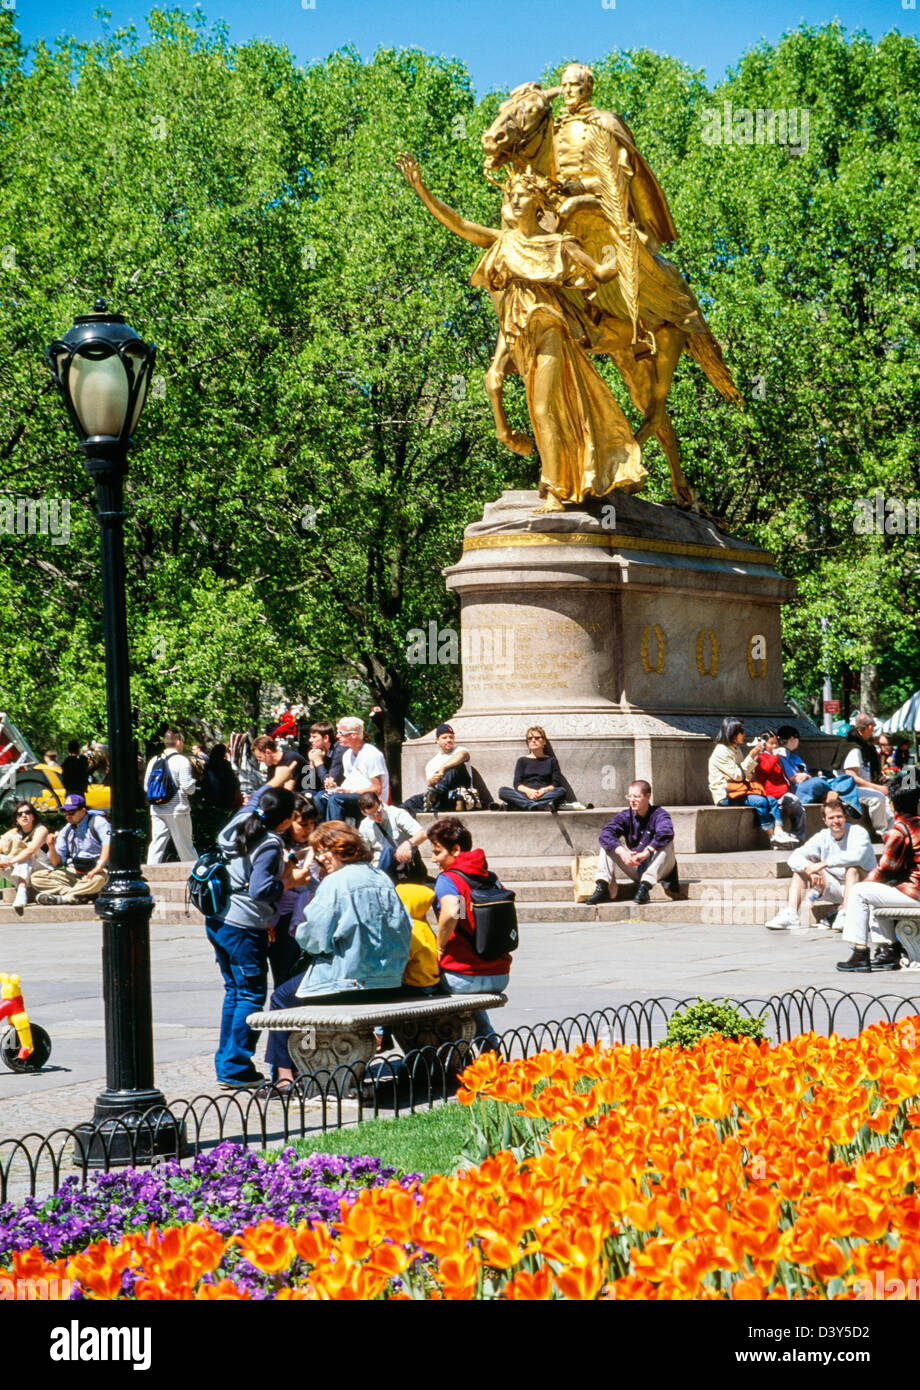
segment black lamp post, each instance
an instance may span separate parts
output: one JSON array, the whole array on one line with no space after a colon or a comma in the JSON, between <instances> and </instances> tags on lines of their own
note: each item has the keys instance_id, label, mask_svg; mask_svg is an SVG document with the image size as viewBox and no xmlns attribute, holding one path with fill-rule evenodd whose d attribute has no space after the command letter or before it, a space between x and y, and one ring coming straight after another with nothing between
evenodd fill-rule
<instances>
[{"instance_id":1,"label":"black lamp post","mask_svg":"<svg viewBox=\"0 0 920 1390\"><path fill-rule=\"evenodd\" d=\"M96 1099L93 1122L80 1128L81 1147L91 1166L129 1162L177 1151L185 1138L169 1113L156 1115L165 1105L164 1095L154 1087L149 925L154 902L141 872L136 813L137 765L131 717L124 550L123 485L128 447L146 398L156 352L98 298L91 314L79 316L63 338L50 344L45 355L76 433L95 492L101 541L107 713L112 801L112 837L108 882L94 904L103 924L102 957L106 1039L106 1089Z\"/></svg>"}]
</instances>

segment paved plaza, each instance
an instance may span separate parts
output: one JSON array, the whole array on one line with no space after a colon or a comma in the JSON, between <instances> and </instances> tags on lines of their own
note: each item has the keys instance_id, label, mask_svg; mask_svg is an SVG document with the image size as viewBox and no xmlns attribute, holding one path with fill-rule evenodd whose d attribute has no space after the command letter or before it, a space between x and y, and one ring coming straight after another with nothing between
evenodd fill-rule
<instances>
[{"instance_id":1,"label":"paved plaza","mask_svg":"<svg viewBox=\"0 0 920 1390\"><path fill-rule=\"evenodd\" d=\"M877 995L920 996L920 972L909 970L847 977L834 970L835 962L848 954L837 933L813 930L799 933L769 932L760 926L635 922L526 924L513 967L507 1007L493 1018L500 1029L529 1025L654 996L760 998L810 986ZM104 1087L105 1055L99 923L0 926L1 964L5 971L19 974L29 1015L52 1035L53 1051L49 1066L39 1075L16 1075L0 1067L0 1139L78 1122L90 1116L94 1097ZM156 1081L169 1100L217 1090L212 1060L223 993L214 957L200 925L173 926L155 922L151 925Z\"/></svg>"}]
</instances>

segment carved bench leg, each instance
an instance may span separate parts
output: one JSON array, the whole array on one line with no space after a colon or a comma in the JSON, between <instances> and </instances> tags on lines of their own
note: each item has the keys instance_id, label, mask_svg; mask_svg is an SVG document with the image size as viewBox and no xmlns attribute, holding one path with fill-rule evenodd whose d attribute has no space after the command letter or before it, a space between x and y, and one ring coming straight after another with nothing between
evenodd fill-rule
<instances>
[{"instance_id":1,"label":"carved bench leg","mask_svg":"<svg viewBox=\"0 0 920 1390\"><path fill-rule=\"evenodd\" d=\"M331 1094L336 1092L353 1094L363 1080L366 1065L375 1055L376 1046L373 1029L350 1030L318 1027L290 1034L288 1047L295 1072L311 1073L320 1072L331 1074L339 1067L349 1067L355 1083L344 1070L337 1079Z\"/></svg>"},{"instance_id":2,"label":"carved bench leg","mask_svg":"<svg viewBox=\"0 0 920 1390\"><path fill-rule=\"evenodd\" d=\"M476 1033L472 1014L466 1015L454 1014L443 1018L410 1020L404 1020L392 1026L393 1035L405 1053L430 1048L436 1051L444 1046L445 1070L448 1076L456 1076L473 1059L469 1045ZM460 1045L450 1052L444 1045L451 1043Z\"/></svg>"},{"instance_id":3,"label":"carved bench leg","mask_svg":"<svg viewBox=\"0 0 920 1390\"><path fill-rule=\"evenodd\" d=\"M920 963L920 920L913 918L905 918L897 921L895 925L895 934L898 941L903 947L910 961Z\"/></svg>"}]
</instances>

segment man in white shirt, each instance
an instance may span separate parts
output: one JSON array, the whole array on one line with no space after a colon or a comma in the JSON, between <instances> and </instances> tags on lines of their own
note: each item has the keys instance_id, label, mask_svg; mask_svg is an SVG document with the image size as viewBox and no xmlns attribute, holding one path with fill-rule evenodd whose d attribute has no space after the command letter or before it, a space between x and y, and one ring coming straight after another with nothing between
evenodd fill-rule
<instances>
[{"instance_id":1,"label":"man in white shirt","mask_svg":"<svg viewBox=\"0 0 920 1390\"><path fill-rule=\"evenodd\" d=\"M417 852L420 845L426 841L426 830L403 808L383 805L374 791L360 793L358 800L363 816L358 833L373 851L372 867L385 873L395 882L404 879L413 868L421 877L425 876L424 864Z\"/></svg>"},{"instance_id":2,"label":"man in white shirt","mask_svg":"<svg viewBox=\"0 0 920 1390\"><path fill-rule=\"evenodd\" d=\"M853 745L844 760L843 769L854 778L860 803L865 805L873 828L882 836L894 819L888 804L886 786L879 780L873 780L873 761L880 768L880 762L872 740L874 720L870 715L860 712L853 717L852 730L860 740L858 745L850 738Z\"/></svg>"},{"instance_id":3,"label":"man in white shirt","mask_svg":"<svg viewBox=\"0 0 920 1390\"><path fill-rule=\"evenodd\" d=\"M463 800L465 809L476 809L478 804L473 793L469 751L464 747L456 744L454 730L447 722L437 726L435 734L438 751L425 766L426 792L407 797L402 806L413 816L422 811L454 810L458 797Z\"/></svg>"},{"instance_id":4,"label":"man in white shirt","mask_svg":"<svg viewBox=\"0 0 920 1390\"><path fill-rule=\"evenodd\" d=\"M382 752L364 739L364 722L356 718L343 718L338 721L337 736L346 749L343 759L341 785L336 785L330 776L324 783L327 794L326 820L360 819L359 794L365 791L375 791L385 805L389 802L390 788L388 770Z\"/></svg>"},{"instance_id":5,"label":"man in white shirt","mask_svg":"<svg viewBox=\"0 0 920 1390\"><path fill-rule=\"evenodd\" d=\"M165 802L150 803L151 827L151 840L146 863L151 865L162 863L171 840L180 862L195 861L198 856L193 843L190 798L198 788L188 757L183 756L184 741L181 732L168 728L163 738L164 746L163 758L176 788L175 794ZM161 758L155 757L150 760L145 771L144 789L149 798L151 775Z\"/></svg>"},{"instance_id":6,"label":"man in white shirt","mask_svg":"<svg viewBox=\"0 0 920 1390\"><path fill-rule=\"evenodd\" d=\"M842 804L835 793L829 792L823 807L824 828L791 853L787 862L793 874L789 889L788 904L765 924L770 930L798 930L803 927L800 910L805 893L817 892L819 896L812 900L817 904L845 905L851 889L876 867L876 857L868 834L862 826L848 823ZM832 925L834 918L826 918L818 926L825 929Z\"/></svg>"}]
</instances>

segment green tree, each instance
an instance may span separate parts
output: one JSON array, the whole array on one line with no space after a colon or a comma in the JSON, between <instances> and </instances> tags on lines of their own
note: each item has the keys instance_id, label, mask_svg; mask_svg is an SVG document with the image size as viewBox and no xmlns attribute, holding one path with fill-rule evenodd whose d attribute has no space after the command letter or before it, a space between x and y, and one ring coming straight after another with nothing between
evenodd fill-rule
<instances>
[{"instance_id":1,"label":"green tree","mask_svg":"<svg viewBox=\"0 0 920 1390\"><path fill-rule=\"evenodd\" d=\"M70 501L70 543L18 532L0 535L0 700L36 743L102 729L104 700L97 538L88 482L40 354L100 292L159 348L156 380L132 457L128 488L129 607L139 734L169 717L229 726L256 720L271 689L329 713L381 704L391 767L406 715L424 726L457 704L458 669L408 660L410 630L458 623L440 571L459 557L463 528L500 489L533 480L533 465L498 448L481 382L496 335L493 308L467 284L477 254L427 217L393 167L401 148L418 156L430 186L463 213L495 224L498 198L481 176L479 135L495 114L497 95L476 101L462 63L384 49L366 64L348 49L304 68L271 42L230 45L225 28L175 11L153 11L149 43L127 27L87 46L68 40L22 52L9 11L0 14L0 321L8 347L0 382L0 448L4 495ZM834 26L793 31L775 46L759 45L710 93L699 73L650 51L609 54L596 63L595 105L623 112L666 191L682 237L671 255L693 284L746 400L743 412L726 405L687 358L679 367L670 400L689 478L730 529L770 546L801 589L787 616L786 683L801 698L816 698L821 678L820 617L827 617L832 659L877 675L879 702L899 700L912 685L919 655L916 543L894 531L859 533L857 498L918 498L917 90L920 44L893 32L877 43ZM796 112L798 143L714 143L712 111ZM651 497L668 497L664 462L650 445ZM526 419L520 383L508 382L510 410L519 424Z\"/></svg>"}]
</instances>

